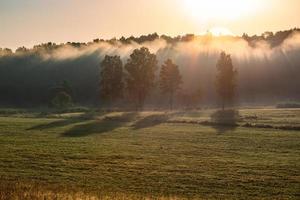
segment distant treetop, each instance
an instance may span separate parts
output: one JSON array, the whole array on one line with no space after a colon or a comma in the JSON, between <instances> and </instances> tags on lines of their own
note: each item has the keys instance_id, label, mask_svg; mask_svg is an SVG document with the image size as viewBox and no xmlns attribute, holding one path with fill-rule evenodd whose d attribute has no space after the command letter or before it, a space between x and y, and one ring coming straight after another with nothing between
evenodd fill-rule
<instances>
[{"instance_id":1,"label":"distant treetop","mask_svg":"<svg viewBox=\"0 0 300 200\"><path fill-rule=\"evenodd\" d=\"M141 44L146 42L150 42L159 39L165 40L167 43L172 44L179 42L188 42L198 38L198 39L210 37L215 37L208 33L204 35L200 35L188 34L181 36L177 36L173 37L165 35L160 36L156 33L152 33L154 34L143 35L139 37L130 36L129 38L122 37L118 39L114 38L106 40L97 38L92 41L87 43L73 42L69 42L60 44L56 44L51 42L35 45L32 49L28 49L25 47L20 47L14 52L17 53L35 52L41 50L47 50L45 51L53 50L66 45L78 48L91 45L102 42L105 42L113 45L118 43L127 44L136 43ZM255 46L257 41L265 41L269 43L271 47L279 46L282 42L295 32L300 32L300 28L295 28L289 30L274 32L267 31L260 35L256 35L250 36L245 33L241 36L217 36L220 37L225 37L242 38L248 42L250 46ZM0 48L0 55L10 55L12 52L12 50L7 48Z\"/></svg>"}]
</instances>

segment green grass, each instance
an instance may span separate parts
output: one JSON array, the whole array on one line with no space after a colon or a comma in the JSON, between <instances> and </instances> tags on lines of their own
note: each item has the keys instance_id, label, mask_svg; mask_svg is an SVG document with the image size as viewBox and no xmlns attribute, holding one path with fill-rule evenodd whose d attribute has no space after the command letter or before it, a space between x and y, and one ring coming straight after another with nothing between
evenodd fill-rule
<instances>
[{"instance_id":1,"label":"green grass","mask_svg":"<svg viewBox=\"0 0 300 200\"><path fill-rule=\"evenodd\" d=\"M112 113L95 113L83 116L76 114L53 116L43 118L15 116L0 117L0 175L2 182L12 183L17 182L47 185L50 189L60 187L85 191L93 193L110 194L126 194L121 199L127 194L138 199L143 196L154 197L201 198L208 199L212 198L243 199L300 199L300 131L294 131L257 128L204 126L197 124L175 123L171 121L190 120L201 121L210 120L209 116L214 111L198 111L196 112L166 114L162 112L125 113L118 112ZM246 122L277 125L300 125L300 110L294 109L285 110L271 109L267 110L247 109L240 111L241 118L239 123Z\"/></svg>"}]
</instances>

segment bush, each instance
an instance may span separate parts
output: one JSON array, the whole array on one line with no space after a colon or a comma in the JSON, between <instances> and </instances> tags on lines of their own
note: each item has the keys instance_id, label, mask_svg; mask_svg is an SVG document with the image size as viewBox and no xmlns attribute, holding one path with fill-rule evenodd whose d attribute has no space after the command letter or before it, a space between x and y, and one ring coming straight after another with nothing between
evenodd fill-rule
<instances>
[{"instance_id":1,"label":"bush","mask_svg":"<svg viewBox=\"0 0 300 200\"><path fill-rule=\"evenodd\" d=\"M65 92L60 92L52 99L51 103L53 107L58 108L66 108L71 106L72 104L72 97L68 94Z\"/></svg>"},{"instance_id":2,"label":"bush","mask_svg":"<svg viewBox=\"0 0 300 200\"><path fill-rule=\"evenodd\" d=\"M221 111L217 111L211 115L212 122L221 125L237 125L237 123L240 118L239 112L235 110L219 110Z\"/></svg>"}]
</instances>

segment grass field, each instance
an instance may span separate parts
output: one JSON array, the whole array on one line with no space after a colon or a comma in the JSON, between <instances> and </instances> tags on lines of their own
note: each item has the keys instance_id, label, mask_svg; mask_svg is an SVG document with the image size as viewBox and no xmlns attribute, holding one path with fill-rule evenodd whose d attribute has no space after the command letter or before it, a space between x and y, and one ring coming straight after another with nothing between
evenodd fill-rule
<instances>
[{"instance_id":1,"label":"grass field","mask_svg":"<svg viewBox=\"0 0 300 200\"><path fill-rule=\"evenodd\" d=\"M179 199L183 198L210 199L300 199L300 109L241 109L233 126L216 122L209 117L215 112L211 110L188 112L175 112L171 113L157 112L121 112L101 113L97 112L83 113L41 115L26 113L19 114L15 113L1 115L0 120L0 199L41 199L45 196L51 199L69 198L132 199L156 198L165 199Z\"/></svg>"}]
</instances>

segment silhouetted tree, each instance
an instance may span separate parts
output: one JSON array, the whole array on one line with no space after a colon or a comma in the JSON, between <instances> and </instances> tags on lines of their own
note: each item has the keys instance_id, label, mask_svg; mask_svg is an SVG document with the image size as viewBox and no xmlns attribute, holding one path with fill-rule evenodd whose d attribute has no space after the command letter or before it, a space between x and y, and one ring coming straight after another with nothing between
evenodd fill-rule
<instances>
[{"instance_id":1,"label":"silhouetted tree","mask_svg":"<svg viewBox=\"0 0 300 200\"><path fill-rule=\"evenodd\" d=\"M24 53L28 52L28 49L27 48L23 46L24 47L21 47L17 48L15 52L18 53Z\"/></svg>"},{"instance_id":2,"label":"silhouetted tree","mask_svg":"<svg viewBox=\"0 0 300 200\"><path fill-rule=\"evenodd\" d=\"M231 56L227 54L224 52L222 52L219 59L217 63L217 69L218 71L216 79L216 90L220 98L222 105L222 110L224 110L226 102L227 103L232 103L233 97L234 99L236 84L236 78L237 72L234 68L232 62Z\"/></svg>"},{"instance_id":3,"label":"silhouetted tree","mask_svg":"<svg viewBox=\"0 0 300 200\"><path fill-rule=\"evenodd\" d=\"M145 42L149 42L153 41L157 39L159 39L159 35L156 33L152 33L154 34L144 35L143 35L139 37L130 36L129 38L122 37L118 40L122 43L125 44L131 44L129 43L133 42L141 44Z\"/></svg>"},{"instance_id":4,"label":"silhouetted tree","mask_svg":"<svg viewBox=\"0 0 300 200\"><path fill-rule=\"evenodd\" d=\"M0 49L0 56L11 55L13 53L11 49L7 48L2 49L1 47Z\"/></svg>"},{"instance_id":5,"label":"silhouetted tree","mask_svg":"<svg viewBox=\"0 0 300 200\"><path fill-rule=\"evenodd\" d=\"M178 66L173 63L172 60L168 59L162 66L160 73L160 88L163 94L165 94L169 96L169 104L171 111L173 108L174 96L179 88L181 83L182 83L182 78L179 71Z\"/></svg>"},{"instance_id":6,"label":"silhouetted tree","mask_svg":"<svg viewBox=\"0 0 300 200\"><path fill-rule=\"evenodd\" d=\"M109 103L113 103L114 102L123 96L123 90L124 86L123 79L123 65L120 56L110 56L106 55L104 59L101 63L101 67L102 69L100 75L100 95L103 100Z\"/></svg>"},{"instance_id":7,"label":"silhouetted tree","mask_svg":"<svg viewBox=\"0 0 300 200\"><path fill-rule=\"evenodd\" d=\"M129 94L131 98L136 104L136 108L142 108L144 102L152 87L154 86L155 72L157 69L157 62L156 55L150 53L149 49L143 47L140 49L135 49L128 60L127 64L124 66L127 71L126 83Z\"/></svg>"}]
</instances>

